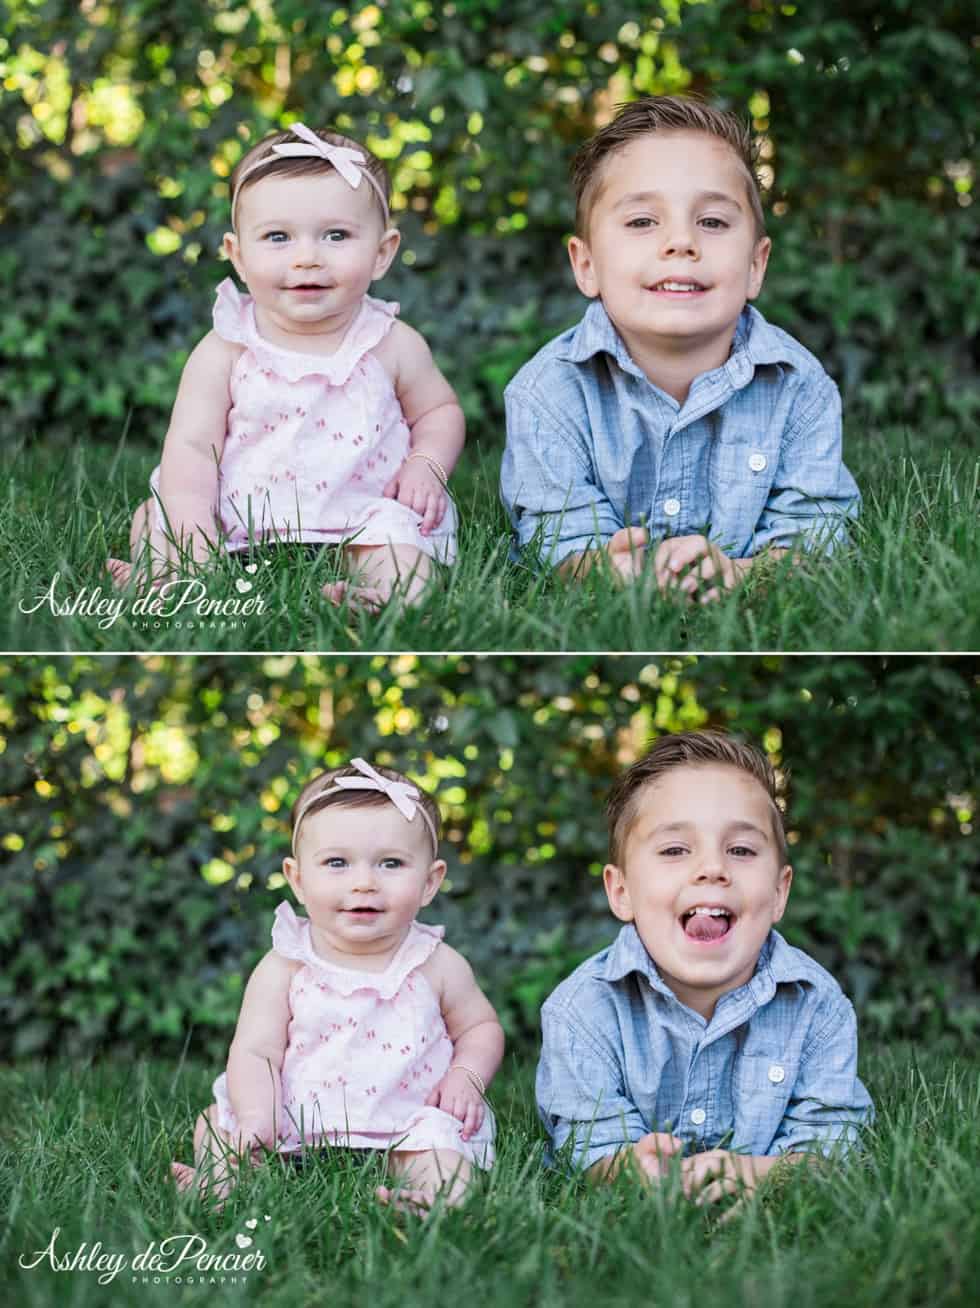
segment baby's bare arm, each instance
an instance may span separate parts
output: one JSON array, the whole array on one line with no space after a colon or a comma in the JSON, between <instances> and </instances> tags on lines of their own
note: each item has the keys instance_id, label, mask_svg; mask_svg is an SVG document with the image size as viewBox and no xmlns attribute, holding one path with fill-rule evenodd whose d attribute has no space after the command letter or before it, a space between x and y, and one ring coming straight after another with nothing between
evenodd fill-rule
<instances>
[{"instance_id":1,"label":"baby's bare arm","mask_svg":"<svg viewBox=\"0 0 980 1308\"><path fill-rule=\"evenodd\" d=\"M282 1095L281 1072L286 1047L289 1016L289 987L298 965L270 951L257 966L247 984L227 1066L227 1081L229 1096L244 1137L250 1137L274 1147L277 1130L281 1128Z\"/></svg>"},{"instance_id":2,"label":"baby's bare arm","mask_svg":"<svg viewBox=\"0 0 980 1308\"><path fill-rule=\"evenodd\" d=\"M478 986L468 963L456 951L442 944L422 969L438 997L447 1032L453 1045L452 1065L425 1102L454 1115L463 1122L463 1138L467 1139L481 1124L485 1115L483 1091L499 1068L504 1049L504 1034L495 1011Z\"/></svg>"},{"instance_id":3,"label":"baby's bare arm","mask_svg":"<svg viewBox=\"0 0 980 1308\"><path fill-rule=\"evenodd\" d=\"M170 530L176 538L191 544L194 559L199 561L208 555L207 540L215 537L215 511L217 500L218 464L225 440L228 414L231 406L230 383L232 370L242 348L225 341L212 331L197 345L185 365L164 444L160 478L161 498Z\"/></svg>"},{"instance_id":4,"label":"baby's bare arm","mask_svg":"<svg viewBox=\"0 0 980 1308\"><path fill-rule=\"evenodd\" d=\"M456 394L435 363L427 343L419 333L405 323L396 323L383 344L389 347L381 359L390 369L398 399L412 435L411 450L427 454L437 460L450 475L462 450L465 437L465 421Z\"/></svg>"}]
</instances>

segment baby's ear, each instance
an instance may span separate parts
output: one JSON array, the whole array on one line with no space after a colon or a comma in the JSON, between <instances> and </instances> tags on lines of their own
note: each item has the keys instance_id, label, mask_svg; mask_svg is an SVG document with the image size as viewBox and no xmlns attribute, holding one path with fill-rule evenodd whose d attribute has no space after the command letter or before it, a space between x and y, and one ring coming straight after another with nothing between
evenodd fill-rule
<instances>
[{"instance_id":1,"label":"baby's ear","mask_svg":"<svg viewBox=\"0 0 980 1308\"><path fill-rule=\"evenodd\" d=\"M301 904L305 903L302 890L298 864L293 857L284 857L282 867L282 871L296 898Z\"/></svg>"},{"instance_id":2,"label":"baby's ear","mask_svg":"<svg viewBox=\"0 0 980 1308\"><path fill-rule=\"evenodd\" d=\"M232 262L237 272L242 276L240 265L240 253L239 244L237 236L234 232L227 232L223 235L222 242L222 249L227 258Z\"/></svg>"},{"instance_id":3,"label":"baby's ear","mask_svg":"<svg viewBox=\"0 0 980 1308\"><path fill-rule=\"evenodd\" d=\"M444 860L438 859L432 862L429 868L424 887L420 907L424 907L430 903L435 896L446 874L447 866Z\"/></svg>"}]
</instances>

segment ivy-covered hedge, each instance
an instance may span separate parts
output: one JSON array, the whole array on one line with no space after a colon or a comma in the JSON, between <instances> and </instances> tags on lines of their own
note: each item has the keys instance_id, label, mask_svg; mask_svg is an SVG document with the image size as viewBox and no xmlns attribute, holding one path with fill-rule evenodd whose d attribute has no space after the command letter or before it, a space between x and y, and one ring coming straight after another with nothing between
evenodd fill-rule
<instances>
[{"instance_id":1,"label":"ivy-covered hedge","mask_svg":"<svg viewBox=\"0 0 980 1308\"><path fill-rule=\"evenodd\" d=\"M782 930L834 972L856 1002L864 1031L878 1036L975 1038L980 1029L980 852L975 825L980 667L976 658L654 658L648 657L215 658L16 659L0 665L0 950L0 1056L192 1047L220 1058L233 1026L245 977L266 948L273 906L287 893L278 882L290 801L313 767L359 754L405 769L435 791L445 817L449 882L427 914L471 960L514 1038L533 1041L540 1002L559 979L616 932L598 876L606 855L602 803L611 780L660 731L707 723L730 726L759 741L788 775L788 823L796 879Z\"/></svg>"},{"instance_id":2,"label":"ivy-covered hedge","mask_svg":"<svg viewBox=\"0 0 980 1308\"><path fill-rule=\"evenodd\" d=\"M582 312L562 246L573 216L566 171L572 152L618 101L648 92L693 90L751 117L765 148L773 255L761 308L819 354L842 385L854 436L897 423L933 446L970 446L980 409L974 339L980 324L980 217L970 159L976 147L975 13L963 0L806 0L667 0L649 5L549 0L401 0L336 7L307 1L128 0L81 5L75 0L10 0L0 14L0 282L1 427L21 439L160 442L186 353L207 328L214 285L229 269L215 258L227 220L227 175L244 142L294 117L338 125L376 147L393 168L404 255L380 288L427 337L464 400L473 432L490 443L502 439L502 386L533 351Z\"/></svg>"}]
</instances>

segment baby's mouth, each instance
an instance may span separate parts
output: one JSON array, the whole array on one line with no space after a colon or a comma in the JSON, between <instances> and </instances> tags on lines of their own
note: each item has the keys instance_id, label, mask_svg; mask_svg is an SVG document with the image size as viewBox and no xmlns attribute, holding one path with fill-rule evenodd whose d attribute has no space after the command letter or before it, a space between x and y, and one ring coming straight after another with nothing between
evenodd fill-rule
<instances>
[{"instance_id":1,"label":"baby's mouth","mask_svg":"<svg viewBox=\"0 0 980 1308\"><path fill-rule=\"evenodd\" d=\"M378 915L383 911L379 908L366 906L357 906L344 911L350 915L359 918L370 918Z\"/></svg>"},{"instance_id":2,"label":"baby's mouth","mask_svg":"<svg viewBox=\"0 0 980 1308\"><path fill-rule=\"evenodd\" d=\"M681 926L688 938L700 941L713 941L722 939L729 933L735 923L735 916L729 909L719 906L696 906L682 914L680 918Z\"/></svg>"}]
</instances>

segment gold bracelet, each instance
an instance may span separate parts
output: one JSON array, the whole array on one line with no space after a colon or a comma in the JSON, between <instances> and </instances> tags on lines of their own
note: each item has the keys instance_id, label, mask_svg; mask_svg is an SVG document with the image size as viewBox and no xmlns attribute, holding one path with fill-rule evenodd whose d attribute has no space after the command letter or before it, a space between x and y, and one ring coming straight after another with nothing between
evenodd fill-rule
<instances>
[{"instance_id":1,"label":"gold bracelet","mask_svg":"<svg viewBox=\"0 0 980 1308\"><path fill-rule=\"evenodd\" d=\"M467 1066L457 1063L451 1063L449 1070L462 1070L467 1073L476 1086L482 1096L486 1097L486 1084L483 1078L477 1073Z\"/></svg>"},{"instance_id":2,"label":"gold bracelet","mask_svg":"<svg viewBox=\"0 0 980 1308\"><path fill-rule=\"evenodd\" d=\"M444 486L448 485L449 475L439 461L425 453L421 451L411 451L406 458L406 462L413 458L424 459L440 479Z\"/></svg>"}]
</instances>

